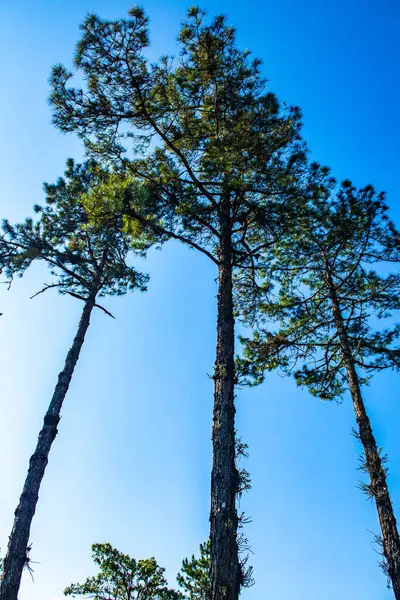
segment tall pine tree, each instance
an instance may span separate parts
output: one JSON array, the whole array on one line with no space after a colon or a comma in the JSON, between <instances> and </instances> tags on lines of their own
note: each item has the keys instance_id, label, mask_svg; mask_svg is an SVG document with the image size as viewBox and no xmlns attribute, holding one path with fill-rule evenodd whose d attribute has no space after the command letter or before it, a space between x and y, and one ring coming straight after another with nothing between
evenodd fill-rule
<instances>
[{"instance_id":1,"label":"tall pine tree","mask_svg":"<svg viewBox=\"0 0 400 600\"><path fill-rule=\"evenodd\" d=\"M400 310L400 275L389 268L394 265L398 268L400 257L400 237L389 217L383 194L377 194L371 185L357 191L349 181L344 182L336 192L326 170L315 165L308 189L309 200L298 212L292 226L277 246L268 268L265 289L261 288L254 304L254 297L249 303L248 322L257 328L253 339L245 339L245 357L238 362L243 378L257 384L263 380L265 372L278 367L286 373L294 373L297 382L322 399L337 399L346 391L350 391L358 428L356 434L364 448L363 466L371 481L361 486L375 502L379 519L385 570L392 584L396 599L400 600L400 539L388 487L385 461L376 442L362 394L362 387L373 374L387 368L400 368L400 348L398 344L400 325L393 324L393 312ZM276 292L270 289L272 277L276 284ZM381 326L386 318L386 327Z\"/></svg>"},{"instance_id":2,"label":"tall pine tree","mask_svg":"<svg viewBox=\"0 0 400 600\"><path fill-rule=\"evenodd\" d=\"M228 26L224 17L216 17L207 24L203 10L191 7L178 35L179 60L164 56L158 63L148 64L145 51L149 43L148 19L140 8L132 8L127 19L108 21L91 14L81 25L82 33L75 55L75 67L85 84L83 89L68 87L72 73L62 66L55 67L52 74L52 102L55 125L65 132L77 132L85 142L88 150L145 189L149 208L145 216L131 203L126 188L124 192L125 215L158 233L178 239L206 255L218 269L217 339L214 375L213 458L211 482L210 538L211 600L236 600L244 577L238 554L238 517L235 500L240 487L235 452L235 401L233 270L256 271L260 252L275 241L282 223L278 208L290 204L296 191L296 181L304 166L304 149L299 136L300 114L296 107L282 109L275 96L267 91L258 60L250 60L249 52L237 49L234 29ZM255 226L265 233L261 244L255 234Z\"/></svg>"},{"instance_id":3,"label":"tall pine tree","mask_svg":"<svg viewBox=\"0 0 400 600\"><path fill-rule=\"evenodd\" d=\"M5 558L0 591L0 600L17 600L23 567L29 564L29 538L31 525L37 505L40 487L48 460L51 447L56 436L62 407L85 339L93 309L97 307L110 314L99 302L98 297L110 295L121 295L135 289L146 290L147 277L139 273L126 263L131 241L124 232L120 220L115 219L100 228L89 221L82 199L92 186L104 177L94 162L77 165L69 161L65 179L61 177L55 185L44 185L47 196L47 205L34 207L40 216L36 221L30 218L22 224L12 225L6 221L3 226L3 235L0 242L5 272L11 278L16 275L22 275L35 259L46 262L57 281L44 287L41 292L55 287L62 294L67 294L83 302L83 310L76 334L59 377L40 432L36 448L31 457L23 490L17 508Z\"/></svg>"}]
</instances>

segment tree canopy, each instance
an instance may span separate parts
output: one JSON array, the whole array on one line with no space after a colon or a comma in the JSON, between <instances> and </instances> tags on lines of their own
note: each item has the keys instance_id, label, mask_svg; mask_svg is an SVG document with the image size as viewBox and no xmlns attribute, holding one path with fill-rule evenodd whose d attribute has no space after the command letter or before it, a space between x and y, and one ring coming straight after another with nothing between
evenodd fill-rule
<instances>
[{"instance_id":1,"label":"tree canopy","mask_svg":"<svg viewBox=\"0 0 400 600\"><path fill-rule=\"evenodd\" d=\"M164 575L165 569L159 566L154 557L147 559L136 560L128 555L120 552L109 543L92 545L92 559L99 568L98 574L92 577L88 577L83 584L72 584L63 591L66 596L89 598L96 600L181 600L181 594L175 590L168 588L166 579Z\"/></svg>"},{"instance_id":2,"label":"tree canopy","mask_svg":"<svg viewBox=\"0 0 400 600\"><path fill-rule=\"evenodd\" d=\"M251 304L248 319L257 325L254 339L245 339L245 359L239 361L243 376L258 383L263 380L266 371L276 368L294 374L298 383L307 386L311 393L325 399L339 398L348 387L348 380L332 309L332 289L336 295L344 317L344 326L355 364L360 370L360 383L367 382L373 372L388 368L399 368L400 352L396 344L400 331L399 326L393 323L392 314L400 308L400 275L389 270L400 260L399 235L389 217L384 195L377 193L371 185L358 190L347 180L335 191L335 183L331 181L310 189L311 196L274 249L264 289L259 290L257 307ZM271 288L271 279L277 285ZM380 325L386 320L388 326Z\"/></svg>"},{"instance_id":3,"label":"tree canopy","mask_svg":"<svg viewBox=\"0 0 400 600\"><path fill-rule=\"evenodd\" d=\"M69 159L64 178L60 178L56 184L45 184L46 206L34 206L35 212L39 214L39 219L27 218L24 223L12 225L9 221L3 221L3 233L0 243L0 251L3 258L3 272L11 279L16 276L21 276L34 260L44 260L48 265L52 275L57 278L57 282L44 287L42 291L55 287L62 294L68 294L83 300L95 288L99 296L120 295L136 288L145 289L148 278L127 264L127 256L130 252L132 243L131 238L124 231L121 219L116 218L106 224L97 224L90 220L84 199L94 185L99 186L107 175L92 160L80 165Z\"/></svg>"}]
</instances>

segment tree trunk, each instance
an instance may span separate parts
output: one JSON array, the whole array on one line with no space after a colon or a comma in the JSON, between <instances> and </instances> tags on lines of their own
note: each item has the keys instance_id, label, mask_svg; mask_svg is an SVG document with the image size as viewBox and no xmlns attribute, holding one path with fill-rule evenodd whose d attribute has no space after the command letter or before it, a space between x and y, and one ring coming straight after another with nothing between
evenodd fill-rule
<instances>
[{"instance_id":1,"label":"tree trunk","mask_svg":"<svg viewBox=\"0 0 400 600\"><path fill-rule=\"evenodd\" d=\"M235 463L234 350L234 326L232 284L232 246L229 207L226 207L221 222L221 236L218 275L218 302L216 359L214 377L214 407L212 436L213 454L211 485L210 538L211 580L211 600L237 600L239 594L241 574L238 557L237 531L238 519L235 502L238 483L238 474Z\"/></svg>"},{"instance_id":2,"label":"tree trunk","mask_svg":"<svg viewBox=\"0 0 400 600\"><path fill-rule=\"evenodd\" d=\"M328 272L328 283L330 290L334 321L338 332L345 365L348 377L350 391L357 421L359 437L365 453L365 463L369 474L371 490L375 500L382 534L383 553L386 560L388 575L391 581L396 600L400 600L400 540L393 508L391 501L387 483L386 473L382 463L378 448L366 410L363 400L353 357L346 331L341 310L334 285L331 277Z\"/></svg>"},{"instance_id":3,"label":"tree trunk","mask_svg":"<svg viewBox=\"0 0 400 600\"><path fill-rule=\"evenodd\" d=\"M0 590L0 600L17 600L21 577L28 558L28 545L31 525L38 500L39 490L48 460L49 453L53 442L56 436L62 405L68 390L75 367L89 326L91 313L95 303L95 294L92 294L85 303L77 332L72 345L67 355L63 371L59 374L58 381L41 429L35 451L31 458L22 494L17 508L5 558Z\"/></svg>"}]
</instances>

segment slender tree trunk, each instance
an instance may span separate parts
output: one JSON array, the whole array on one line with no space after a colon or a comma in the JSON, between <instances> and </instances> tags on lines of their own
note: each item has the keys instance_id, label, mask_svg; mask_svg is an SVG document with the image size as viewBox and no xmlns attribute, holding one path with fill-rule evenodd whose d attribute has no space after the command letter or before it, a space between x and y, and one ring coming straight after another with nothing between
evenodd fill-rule
<instances>
[{"instance_id":1,"label":"slender tree trunk","mask_svg":"<svg viewBox=\"0 0 400 600\"><path fill-rule=\"evenodd\" d=\"M67 355L63 371L59 375L56 387L45 417L34 454L31 456L28 470L23 490L16 511L12 530L9 540L7 552L4 562L4 566L0 590L0 600L17 600L22 572L27 561L30 530L38 499L40 486L48 460L50 450L57 433L57 428L60 418L60 412L74 372L90 321L90 317L95 303L95 294L92 294L85 303L77 332L72 345Z\"/></svg>"},{"instance_id":2,"label":"slender tree trunk","mask_svg":"<svg viewBox=\"0 0 400 600\"><path fill-rule=\"evenodd\" d=\"M211 485L210 537L211 545L211 600L237 600L239 594L241 574L238 557L237 531L238 519L235 502L238 482L238 474L235 463L234 351L234 326L232 284L232 247L229 205L221 219L221 237L219 258L218 289L217 341L214 380L214 406L212 440L213 446L213 457Z\"/></svg>"},{"instance_id":3,"label":"slender tree trunk","mask_svg":"<svg viewBox=\"0 0 400 600\"><path fill-rule=\"evenodd\" d=\"M357 422L359 437L364 449L366 466L370 477L371 490L375 500L382 534L383 551L396 600L400 600L400 539L396 521L387 483L386 473L383 467L378 448L366 410L363 400L353 357L346 331L341 310L334 285L331 277L328 272L328 284L330 288L333 316L338 333L349 382L349 386Z\"/></svg>"}]
</instances>

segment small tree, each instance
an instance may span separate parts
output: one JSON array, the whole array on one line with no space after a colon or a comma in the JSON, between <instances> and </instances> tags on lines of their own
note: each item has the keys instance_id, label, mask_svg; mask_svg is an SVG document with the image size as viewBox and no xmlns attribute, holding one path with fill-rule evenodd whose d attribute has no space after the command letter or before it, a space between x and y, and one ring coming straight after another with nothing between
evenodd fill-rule
<instances>
[{"instance_id":1,"label":"small tree","mask_svg":"<svg viewBox=\"0 0 400 600\"><path fill-rule=\"evenodd\" d=\"M308 189L309 201L298 213L291 229L275 248L275 256L270 262L265 289L260 291L254 312L254 304L249 304L248 322L257 327L254 339L245 339L245 358L238 361L242 377L254 383L261 383L266 372L277 367L288 373L293 373L298 383L322 399L338 399L348 388L352 399L358 428L357 433L364 450L363 467L369 475L370 482L361 486L375 501L381 529L384 564L396 598L400 600L400 539L388 488L385 461L375 440L361 390L373 374L387 368L400 368L400 348L396 345L400 332L399 324L381 328L380 321L390 318L393 311L400 310L400 274L387 272L390 264L398 264L400 260L400 236L388 217L383 194L377 194L371 185L357 191L348 180L341 185L336 195L332 195L334 184L326 172L314 164L314 173ZM272 275L277 285L278 292L271 291L270 282ZM379 266L379 272L370 269Z\"/></svg>"},{"instance_id":2,"label":"small tree","mask_svg":"<svg viewBox=\"0 0 400 600\"><path fill-rule=\"evenodd\" d=\"M95 576L87 578L83 584L72 584L63 591L66 596L89 598L96 600L182 600L182 595L177 591L167 587L167 581L164 575L165 569L159 566L154 557L149 559L137 560L113 548L110 543L92 544L92 556L95 564L99 566L99 573Z\"/></svg>"},{"instance_id":3,"label":"small tree","mask_svg":"<svg viewBox=\"0 0 400 600\"><path fill-rule=\"evenodd\" d=\"M190 600L209 600L211 591L210 586L210 542L208 542L199 545L200 555L197 559L193 554L190 559L186 558L182 561L182 567L177 577L177 581L179 585L184 591L184 597Z\"/></svg>"},{"instance_id":4,"label":"small tree","mask_svg":"<svg viewBox=\"0 0 400 600\"><path fill-rule=\"evenodd\" d=\"M77 46L75 66L84 82L84 90L67 87L72 74L62 66L55 67L52 74L54 122L63 132L75 132L84 139L88 150L147 189L147 199L157 219L149 218L136 209L125 194L125 214L158 234L177 239L201 252L215 264L218 274L216 362L214 371L213 458L211 481L210 540L211 596L212 600L236 600L244 578L238 556L238 517L236 503L239 483L235 453L235 399L233 273L236 268L255 272L261 251L272 244L283 225L282 213L275 209L290 206L297 189L296 183L304 163L304 149L300 139L300 111L295 107L282 109L274 95L266 90L266 83L260 72L260 61L249 59L249 52L237 49L234 30L221 15L206 24L204 11L193 6L179 33L180 60L165 57L155 64L148 64L145 52L149 43L148 20L141 8L132 8L127 19L108 21L91 14L82 24L82 37ZM254 233L254 226L264 231L264 239L260 244Z\"/></svg>"},{"instance_id":5,"label":"small tree","mask_svg":"<svg viewBox=\"0 0 400 600\"><path fill-rule=\"evenodd\" d=\"M54 393L46 413L35 451L31 457L23 490L15 514L14 522L5 558L0 593L1 600L17 600L21 576L24 566L29 564L28 549L30 529L38 500L39 490L48 460L50 450L56 435L61 411L84 341L93 308L98 307L110 315L109 311L98 304L98 296L120 295L132 290L145 290L148 279L126 263L126 259L130 246L128 238L123 231L121 222L116 219L99 228L89 222L82 198L94 183L105 176L92 161L78 166L71 159L68 163L65 179L60 178L56 185L45 185L48 205L44 207L34 207L39 214L39 220L27 219L24 223L13 226L6 221L3 226L4 234L1 240L1 253L5 272L11 278L16 275L22 275L34 260L41 260L48 264L56 282L45 286L39 293L55 287L62 294L67 294L82 301L84 305L78 329L57 382Z\"/></svg>"}]
</instances>

